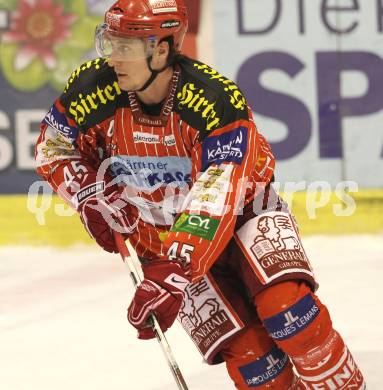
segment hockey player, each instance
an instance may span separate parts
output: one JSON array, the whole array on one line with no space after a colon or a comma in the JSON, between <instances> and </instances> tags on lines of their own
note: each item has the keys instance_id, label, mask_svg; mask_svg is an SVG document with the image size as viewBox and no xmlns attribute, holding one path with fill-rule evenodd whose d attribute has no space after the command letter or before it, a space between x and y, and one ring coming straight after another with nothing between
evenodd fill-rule
<instances>
[{"instance_id":1,"label":"hockey player","mask_svg":"<svg viewBox=\"0 0 383 390\"><path fill-rule=\"evenodd\" d=\"M122 232L130 241L141 259L145 278L137 290L128 310L128 321L137 328L139 339L153 338L153 331L147 324L148 314L155 312L164 331L168 329L177 317L209 365L226 362L228 372L237 389L365 389L364 380L340 334L333 329L328 311L315 294L317 286L294 220L286 205L273 190L274 158L267 142L257 129L244 96L236 84L209 66L180 54L188 21L182 0L119 0L106 12L105 22L96 29L96 45L100 58L87 62L73 72L62 95L56 100L41 125L41 133L36 148L38 171L60 196L77 209L85 228L101 247L110 252L117 252L112 229Z\"/></svg>"}]
</instances>

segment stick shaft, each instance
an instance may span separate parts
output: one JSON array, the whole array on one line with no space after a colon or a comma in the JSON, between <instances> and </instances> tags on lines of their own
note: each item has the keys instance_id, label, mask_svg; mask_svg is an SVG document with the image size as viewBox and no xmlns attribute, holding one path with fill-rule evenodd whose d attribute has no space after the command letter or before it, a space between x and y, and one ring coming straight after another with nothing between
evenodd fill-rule
<instances>
[{"instance_id":1,"label":"stick shaft","mask_svg":"<svg viewBox=\"0 0 383 390\"><path fill-rule=\"evenodd\" d=\"M189 390L176 361L170 346L154 314L151 314L150 318L152 323L153 330L160 345L167 362L179 389L182 390ZM127 244L121 234L115 232L114 235L115 241L123 261L128 266L131 278L136 289L142 280L136 266L139 260L135 251L128 240Z\"/></svg>"}]
</instances>

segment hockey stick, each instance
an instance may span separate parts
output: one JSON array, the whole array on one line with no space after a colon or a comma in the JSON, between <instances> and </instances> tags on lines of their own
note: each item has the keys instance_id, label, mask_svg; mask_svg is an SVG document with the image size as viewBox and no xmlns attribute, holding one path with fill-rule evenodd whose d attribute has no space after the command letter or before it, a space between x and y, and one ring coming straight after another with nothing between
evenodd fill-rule
<instances>
[{"instance_id":1,"label":"hockey stick","mask_svg":"<svg viewBox=\"0 0 383 390\"><path fill-rule=\"evenodd\" d=\"M151 314L150 318L153 330L164 354L167 362L171 370L178 387L181 390L189 390L186 383L175 359L169 344L154 314ZM135 251L129 241L125 242L125 241L121 234L114 232L114 238L119 251L122 258L123 262L127 264L134 287L137 288L142 280L136 266L139 260Z\"/></svg>"}]
</instances>

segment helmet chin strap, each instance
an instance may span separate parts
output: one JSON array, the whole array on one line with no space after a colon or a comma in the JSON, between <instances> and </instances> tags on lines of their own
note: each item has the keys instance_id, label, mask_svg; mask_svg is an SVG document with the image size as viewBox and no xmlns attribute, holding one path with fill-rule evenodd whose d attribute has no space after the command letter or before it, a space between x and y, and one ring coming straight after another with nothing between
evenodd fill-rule
<instances>
[{"instance_id":1,"label":"helmet chin strap","mask_svg":"<svg viewBox=\"0 0 383 390\"><path fill-rule=\"evenodd\" d=\"M173 44L171 44L170 47L170 52L168 56L167 61L165 65L162 69L158 70L153 70L151 66L151 62L153 57L151 54L147 59L147 63L148 67L151 72L151 76L149 78L145 83L140 89L133 91L136 92L141 92L145 90L151 85L158 75L158 74L163 72L164 71L169 67L173 65L175 57Z\"/></svg>"},{"instance_id":2,"label":"helmet chin strap","mask_svg":"<svg viewBox=\"0 0 383 390\"><path fill-rule=\"evenodd\" d=\"M147 58L147 63L148 67L151 72L151 76L149 78L140 89L134 91L137 92L141 92L147 89L154 81L158 75L160 73L164 71L170 66L169 61L162 69L158 70L153 70L151 66L152 56L151 56Z\"/></svg>"}]
</instances>

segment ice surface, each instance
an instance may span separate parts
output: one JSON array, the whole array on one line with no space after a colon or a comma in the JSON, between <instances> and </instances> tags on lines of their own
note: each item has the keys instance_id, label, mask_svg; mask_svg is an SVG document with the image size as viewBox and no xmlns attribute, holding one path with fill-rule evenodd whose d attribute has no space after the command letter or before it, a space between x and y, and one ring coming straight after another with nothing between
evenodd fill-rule
<instances>
[{"instance_id":1,"label":"ice surface","mask_svg":"<svg viewBox=\"0 0 383 390\"><path fill-rule=\"evenodd\" d=\"M96 247L61 250L50 248L4 248L0 249L0 390L165 390L177 389L156 341L140 341L126 320L126 309L133 291L126 267L117 256L104 253ZM329 308L336 328L341 332L366 376L369 390L381 390L383 381L383 316L382 312L383 280L383 236L347 236L343 237L310 237L304 239L306 250L313 264L320 284L319 295ZM177 323L167 334L181 369L191 390L233 389L223 365L211 367L202 363L202 358Z\"/></svg>"}]
</instances>

